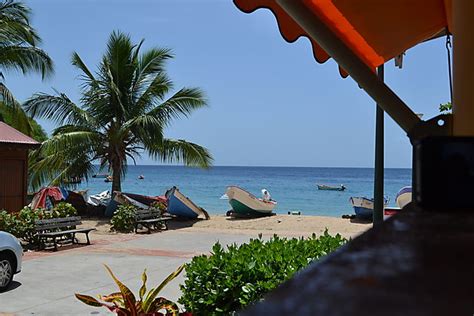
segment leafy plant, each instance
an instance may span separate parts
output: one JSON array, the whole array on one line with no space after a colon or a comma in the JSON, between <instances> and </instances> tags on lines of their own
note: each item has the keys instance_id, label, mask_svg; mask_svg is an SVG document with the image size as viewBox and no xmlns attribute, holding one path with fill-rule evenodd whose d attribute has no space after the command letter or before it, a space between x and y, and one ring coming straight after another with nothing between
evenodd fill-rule
<instances>
[{"instance_id":1,"label":"leafy plant","mask_svg":"<svg viewBox=\"0 0 474 316\"><path fill-rule=\"evenodd\" d=\"M452 103L450 102L448 102L444 104L440 104L439 109L440 112L445 113L451 113L452 109Z\"/></svg>"},{"instance_id":2,"label":"leafy plant","mask_svg":"<svg viewBox=\"0 0 474 316\"><path fill-rule=\"evenodd\" d=\"M36 220L45 219L69 217L70 216L75 216L77 213L76 209L70 204L62 202L58 204L50 211L42 209L38 209L34 210L29 207L25 207L17 213L11 213L4 211L0 211L0 230L8 232L20 239L29 244L36 244L39 238L36 236L35 223Z\"/></svg>"},{"instance_id":3,"label":"leafy plant","mask_svg":"<svg viewBox=\"0 0 474 316\"><path fill-rule=\"evenodd\" d=\"M54 218L60 218L64 217L77 216L77 211L70 203L62 202L61 202L54 206L52 213Z\"/></svg>"},{"instance_id":4,"label":"leafy plant","mask_svg":"<svg viewBox=\"0 0 474 316\"><path fill-rule=\"evenodd\" d=\"M129 232L133 231L135 222L135 213L137 209L134 205L128 204L130 205L120 205L114 213L113 217L111 219L111 223L112 225L111 229L119 232Z\"/></svg>"},{"instance_id":5,"label":"leafy plant","mask_svg":"<svg viewBox=\"0 0 474 316\"><path fill-rule=\"evenodd\" d=\"M180 286L183 294L178 302L184 305L186 310L196 315L224 315L231 314L254 302L261 300L265 294L274 289L280 284L293 276L296 272L338 248L347 241L339 235L331 236L326 230L323 235L317 238L314 234L310 239L288 239L275 236L268 241L263 241L260 237L240 246L230 245L225 249L217 242L213 247L211 255L203 255L194 257L190 263L185 265L186 277L184 284Z\"/></svg>"},{"instance_id":6,"label":"leafy plant","mask_svg":"<svg viewBox=\"0 0 474 316\"><path fill-rule=\"evenodd\" d=\"M185 315L189 313L180 313L177 304L163 297L158 297L161 290L170 282L174 279L182 272L184 265L180 266L177 270L172 273L158 286L148 291L146 285L147 277L146 268L142 275L142 285L139 291L139 299L136 298L130 289L119 280L117 278L106 264L105 267L108 272L117 285L120 291L104 296L99 295L99 299L86 295L75 293L76 298L88 305L96 307L105 307L118 315Z\"/></svg>"}]
</instances>

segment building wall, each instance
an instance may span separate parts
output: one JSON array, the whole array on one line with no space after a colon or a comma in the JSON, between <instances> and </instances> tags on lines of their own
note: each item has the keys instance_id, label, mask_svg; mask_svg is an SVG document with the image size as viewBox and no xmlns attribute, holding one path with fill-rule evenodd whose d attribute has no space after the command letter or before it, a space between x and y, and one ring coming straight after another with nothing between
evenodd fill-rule
<instances>
[{"instance_id":1,"label":"building wall","mask_svg":"<svg viewBox=\"0 0 474 316\"><path fill-rule=\"evenodd\" d=\"M6 147L7 146L0 146L0 209L4 209L10 211L18 211L26 205L27 183L27 164L28 152L26 149Z\"/></svg>"}]
</instances>

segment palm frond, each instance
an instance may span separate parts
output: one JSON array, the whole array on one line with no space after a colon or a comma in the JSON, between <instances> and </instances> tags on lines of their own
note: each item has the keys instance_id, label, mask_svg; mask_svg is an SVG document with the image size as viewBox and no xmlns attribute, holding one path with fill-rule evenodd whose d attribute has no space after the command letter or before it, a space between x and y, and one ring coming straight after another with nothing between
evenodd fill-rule
<instances>
[{"instance_id":1,"label":"palm frond","mask_svg":"<svg viewBox=\"0 0 474 316\"><path fill-rule=\"evenodd\" d=\"M50 95L42 93L38 93L34 95L23 104L25 111L34 118L37 117L52 120L59 124L73 124L83 126L95 126L95 119L86 111L82 109L74 103L63 93L58 93L58 95Z\"/></svg>"},{"instance_id":2,"label":"palm frond","mask_svg":"<svg viewBox=\"0 0 474 316\"><path fill-rule=\"evenodd\" d=\"M197 88L183 88L177 92L170 98L147 113L147 115L153 116L157 118L162 122L163 126L168 126L171 122L172 119L176 119L182 116L187 117L195 110L207 106L207 101L204 96L203 92Z\"/></svg>"},{"instance_id":3,"label":"palm frond","mask_svg":"<svg viewBox=\"0 0 474 316\"><path fill-rule=\"evenodd\" d=\"M209 151L205 148L199 145L183 140L164 139L161 144L150 146L145 145L150 154L150 156L163 162L170 163L183 163L187 166L193 166L203 168L208 168L212 165L213 159Z\"/></svg>"},{"instance_id":4,"label":"palm frond","mask_svg":"<svg viewBox=\"0 0 474 316\"><path fill-rule=\"evenodd\" d=\"M18 46L8 46L0 47L0 66L8 70L18 70L25 74L32 72L40 73L43 79L53 73L53 62L49 56L41 49L34 47L21 46L17 45Z\"/></svg>"}]
</instances>

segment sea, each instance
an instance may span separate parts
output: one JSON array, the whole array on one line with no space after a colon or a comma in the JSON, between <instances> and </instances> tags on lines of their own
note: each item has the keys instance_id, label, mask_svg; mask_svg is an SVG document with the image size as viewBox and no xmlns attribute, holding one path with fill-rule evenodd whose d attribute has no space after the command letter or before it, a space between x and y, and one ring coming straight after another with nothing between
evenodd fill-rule
<instances>
[{"instance_id":1,"label":"sea","mask_svg":"<svg viewBox=\"0 0 474 316\"><path fill-rule=\"evenodd\" d=\"M181 166L158 166L138 165L128 167L125 178L122 183L122 191L132 193L155 196L164 194L166 190L173 186L177 186L180 191L211 214L225 214L230 208L227 200L223 198L227 186L236 185L260 197L262 189L267 189L270 193L272 198L278 202L275 212L279 214L286 214L291 211L299 211L304 215L315 215L339 217L345 214L352 214L353 210L349 202L349 197L358 196L373 197L374 181L374 168L329 168L307 167L243 167L217 166L206 170ZM390 205L395 206L395 195L402 187L411 185L412 169L385 169L384 191L386 196L390 201ZM103 178L90 178L88 182L83 182L77 189L87 189L89 194L96 194L106 190L111 190L111 183L106 183ZM337 185L344 184L346 191L319 191L316 184ZM142 180L137 178L141 175L145 176Z\"/></svg>"}]
</instances>

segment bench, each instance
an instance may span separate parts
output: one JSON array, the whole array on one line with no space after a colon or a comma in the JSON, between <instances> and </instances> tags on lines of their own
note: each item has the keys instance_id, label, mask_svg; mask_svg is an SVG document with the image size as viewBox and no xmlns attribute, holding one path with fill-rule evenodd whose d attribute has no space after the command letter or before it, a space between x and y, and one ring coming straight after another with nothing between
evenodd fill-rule
<instances>
[{"instance_id":1,"label":"bench","mask_svg":"<svg viewBox=\"0 0 474 316\"><path fill-rule=\"evenodd\" d=\"M75 235L78 233L82 233L86 235L87 245L90 245L90 240L88 234L92 231L97 229L93 228L75 228L81 224L81 217L75 217L55 218L51 219L47 219L39 220L35 221L35 228L38 238L39 246L40 250L46 248L46 243L50 238L54 245L54 251L58 251L57 243L59 237L63 238L60 240L71 240L72 244L78 244Z\"/></svg>"},{"instance_id":2,"label":"bench","mask_svg":"<svg viewBox=\"0 0 474 316\"><path fill-rule=\"evenodd\" d=\"M171 217L165 217L161 216L161 211L152 209L139 209L135 211L135 233L139 232L138 231L138 227L141 225L148 229L148 234L150 234L152 228L158 229L158 224L161 225L160 229L168 230L167 221L173 218Z\"/></svg>"}]
</instances>

